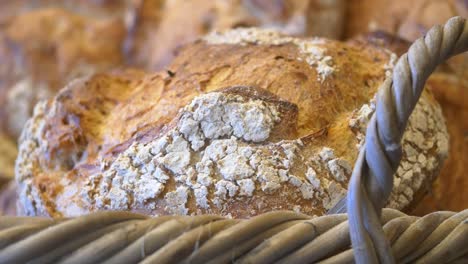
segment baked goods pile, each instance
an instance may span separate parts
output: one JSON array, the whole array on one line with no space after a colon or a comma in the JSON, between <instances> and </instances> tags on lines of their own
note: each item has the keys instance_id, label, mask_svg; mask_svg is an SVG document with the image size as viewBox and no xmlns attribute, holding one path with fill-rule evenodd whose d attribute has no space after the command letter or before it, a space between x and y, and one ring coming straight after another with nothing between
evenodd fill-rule
<instances>
[{"instance_id":1,"label":"baked goods pile","mask_svg":"<svg viewBox=\"0 0 468 264\"><path fill-rule=\"evenodd\" d=\"M7 141L13 141L23 128L16 167L20 213L28 215L71 216L98 210L128 210L150 214L193 214L210 213L240 217L246 217L273 210L289 209L311 214L323 214L345 196L347 183L359 148L363 143L366 124L374 110L374 96L379 86L391 72L398 55L406 50L407 42L387 35L373 34L343 42L330 40L354 32L346 28L345 13L352 26L356 6L365 5L370 8L386 1L347 3L343 1L260 1L165 1L159 0L62 2L59 7L46 8L56 2L43 0L37 7L25 0L7 4L17 15L0 13L0 60L0 114L1 128ZM429 189L449 152L449 138L441 108L430 93L425 93L412 116L404 138L404 158L395 177L394 191L388 206L404 210L414 207ZM463 59L457 59L438 72L427 84L440 98L459 99L460 86L466 86ZM454 104L448 99L447 108L443 108L452 145L466 145L461 124L455 109L467 109L463 103ZM458 170L454 178L461 179L463 163L452 157L448 163ZM450 150L451 155L463 155L466 147ZM451 86L452 96L438 91ZM299 38L316 35L330 38ZM457 4L461 13L468 7ZM26 123L35 106L33 117Z\"/></svg>"}]
</instances>

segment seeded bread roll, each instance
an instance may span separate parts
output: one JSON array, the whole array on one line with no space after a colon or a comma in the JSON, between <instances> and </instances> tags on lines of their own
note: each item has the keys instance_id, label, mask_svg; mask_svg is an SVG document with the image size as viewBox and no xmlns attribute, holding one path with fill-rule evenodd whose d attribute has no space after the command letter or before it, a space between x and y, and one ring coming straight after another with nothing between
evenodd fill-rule
<instances>
[{"instance_id":1,"label":"seeded bread roll","mask_svg":"<svg viewBox=\"0 0 468 264\"><path fill-rule=\"evenodd\" d=\"M145 76L136 72L121 74L101 74L73 81L51 100L38 103L22 134L16 168L16 177L19 187L21 212L26 215L71 216L99 210L127 210L155 215L168 214L189 215L207 213L236 217L247 217L274 210L289 209L309 214L322 215L345 196L347 184L359 149L363 144L366 125L375 108L374 95L386 76L391 73L396 56L389 51L372 45L345 43L318 38L302 39L283 36L273 31L254 29L240 29L219 33L214 33L184 48L166 71ZM403 140L403 161L395 177L395 186L388 205L399 210L409 206L420 189L435 177L447 152L447 134L440 108L431 95L425 92L410 119L408 128Z\"/></svg>"},{"instance_id":2,"label":"seeded bread roll","mask_svg":"<svg viewBox=\"0 0 468 264\"><path fill-rule=\"evenodd\" d=\"M98 19L76 15L65 10L52 8L53 9L43 9L22 14L13 18L0 28L0 129L7 132L16 139L19 135L24 124L31 115L34 104L39 100L51 97L70 80L77 77L88 75L100 70L106 70L122 63L121 47L125 34L125 28L122 21L118 19Z\"/></svg>"}]
</instances>

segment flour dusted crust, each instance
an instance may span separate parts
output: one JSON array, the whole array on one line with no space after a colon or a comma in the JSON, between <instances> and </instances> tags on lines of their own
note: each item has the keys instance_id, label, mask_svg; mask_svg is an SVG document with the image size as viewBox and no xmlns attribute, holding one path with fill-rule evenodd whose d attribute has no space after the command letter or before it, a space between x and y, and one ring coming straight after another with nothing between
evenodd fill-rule
<instances>
[{"instance_id":1,"label":"flour dusted crust","mask_svg":"<svg viewBox=\"0 0 468 264\"><path fill-rule=\"evenodd\" d=\"M345 196L347 184L359 149L362 145L367 122L374 109L373 98L379 86L392 69L396 56L387 50L370 45L337 42L324 39L301 39L286 37L274 32L256 29L241 29L222 33L214 33L184 48L167 70L150 75L133 72L118 74L101 74L72 82L53 99L38 104L21 137L19 155L16 166L16 175L19 186L21 211L28 215L68 216L99 210L128 210L150 214L192 214L212 213L235 217L247 217L273 210L288 209L319 215L323 214ZM404 158L395 180L395 190L388 205L400 209L409 206L420 189L434 178L447 151L447 133L439 107L429 93L425 93L411 118L404 140Z\"/></svg>"},{"instance_id":2,"label":"flour dusted crust","mask_svg":"<svg viewBox=\"0 0 468 264\"><path fill-rule=\"evenodd\" d=\"M465 191L468 187L468 180L465 176L465 165L468 161L468 142L465 135L468 130L468 105L464 102L468 102L468 75L462 73L468 69L468 68L458 64L459 60L463 61L463 55L452 58L455 59L441 65L430 77L426 83L427 89L431 91L441 107L449 135L449 149L448 158L445 162L438 177L435 181L433 185L426 185L426 193L422 190L421 194L426 194L422 201L418 203L411 213L418 215L424 215L434 211L446 210L457 211L463 210L468 202L468 196L465 195ZM366 34L355 38L352 42L362 42L362 45L376 45L380 47L385 47L395 52L400 55L408 50L410 43L400 38L380 32Z\"/></svg>"}]
</instances>

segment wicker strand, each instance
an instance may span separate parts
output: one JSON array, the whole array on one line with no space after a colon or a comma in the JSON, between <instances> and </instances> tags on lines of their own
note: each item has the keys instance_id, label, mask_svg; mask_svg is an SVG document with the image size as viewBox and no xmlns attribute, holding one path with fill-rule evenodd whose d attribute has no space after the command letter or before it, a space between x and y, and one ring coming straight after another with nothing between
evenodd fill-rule
<instances>
[{"instance_id":1,"label":"wicker strand","mask_svg":"<svg viewBox=\"0 0 468 264\"><path fill-rule=\"evenodd\" d=\"M28 261L32 263L139 263L289 263L353 263L353 250L350 242L348 221L346 214L329 215L312 218L304 215L283 211L268 213L246 220L226 219L216 216L183 217L165 216L153 218L132 214L100 212L74 219L54 220L36 225L32 232L30 222L19 222L17 225L2 229L0 235L15 230L24 235L1 242L6 243L0 253L0 263L22 263ZM390 241L396 260L402 263L445 263L466 260L468 254L468 210L459 213L449 212L437 212L421 217L408 216L394 209L384 209L381 221L386 238ZM0 217L1 223L7 217ZM63 228L70 225L74 228ZM39 251L38 244L42 245Z\"/></svg>"},{"instance_id":2,"label":"wicker strand","mask_svg":"<svg viewBox=\"0 0 468 264\"><path fill-rule=\"evenodd\" d=\"M438 65L450 57L468 50L468 22L459 16L451 19L443 26L435 26L423 37L414 42L407 53L400 57L394 69L392 79L387 79L380 88L377 97L376 111L368 124L365 147L361 150L353 171L348 190L347 205L350 222L351 238L355 254L355 260L359 263L394 263L395 259L390 253L390 248L378 219L382 209L387 201L393 187L393 176L400 162L402 152L400 143L409 118L422 92L426 80Z\"/></svg>"}]
</instances>

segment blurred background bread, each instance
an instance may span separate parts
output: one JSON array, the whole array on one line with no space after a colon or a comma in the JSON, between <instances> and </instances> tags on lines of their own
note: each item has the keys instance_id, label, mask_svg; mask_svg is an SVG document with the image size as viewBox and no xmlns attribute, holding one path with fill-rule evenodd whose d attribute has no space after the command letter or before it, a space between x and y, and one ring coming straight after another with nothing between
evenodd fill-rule
<instances>
[{"instance_id":1,"label":"blurred background bread","mask_svg":"<svg viewBox=\"0 0 468 264\"><path fill-rule=\"evenodd\" d=\"M122 64L121 44L125 36L125 27L119 20L111 19L100 19L82 16L58 8L44 8L21 14L16 16L3 25L0 35L0 56L2 63L0 74L1 83L0 92L0 111L2 130L13 137L17 138L30 114L35 103L42 99L46 99L53 95L67 83L74 78L113 68Z\"/></svg>"},{"instance_id":2,"label":"blurred background bread","mask_svg":"<svg viewBox=\"0 0 468 264\"><path fill-rule=\"evenodd\" d=\"M158 70L169 64L180 47L212 31L243 27L254 27L273 28L287 34L295 36L321 36L338 39L342 34L342 26L345 13L345 0L330 0L326 1L318 0L235 0L217 1L195 0L190 1L180 0L165 1L161 0L137 0L129 16L130 39L126 42L126 49L135 56L136 64L151 69Z\"/></svg>"}]
</instances>

